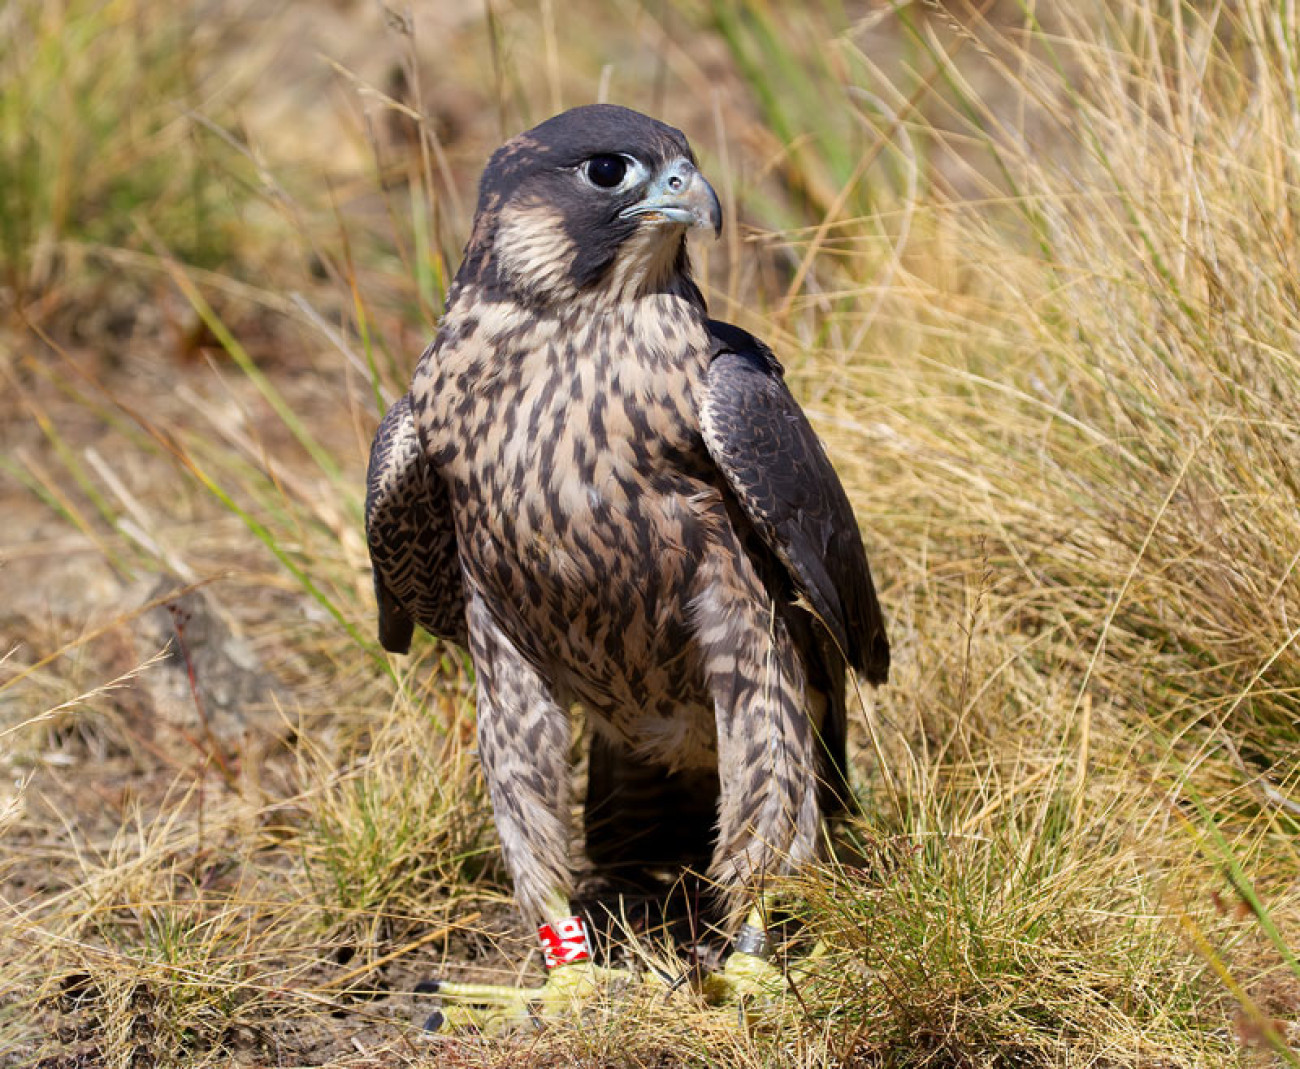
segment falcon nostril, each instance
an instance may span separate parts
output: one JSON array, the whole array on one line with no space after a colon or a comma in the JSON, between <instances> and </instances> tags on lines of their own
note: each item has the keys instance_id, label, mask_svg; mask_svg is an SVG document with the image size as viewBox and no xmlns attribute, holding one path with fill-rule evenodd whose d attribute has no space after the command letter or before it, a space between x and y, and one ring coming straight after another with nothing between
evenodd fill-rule
<instances>
[{"instance_id":1,"label":"falcon nostril","mask_svg":"<svg viewBox=\"0 0 1300 1069\"><path fill-rule=\"evenodd\" d=\"M669 179L668 184L669 188L674 192L678 192L683 188L684 182L680 176L673 176Z\"/></svg>"}]
</instances>

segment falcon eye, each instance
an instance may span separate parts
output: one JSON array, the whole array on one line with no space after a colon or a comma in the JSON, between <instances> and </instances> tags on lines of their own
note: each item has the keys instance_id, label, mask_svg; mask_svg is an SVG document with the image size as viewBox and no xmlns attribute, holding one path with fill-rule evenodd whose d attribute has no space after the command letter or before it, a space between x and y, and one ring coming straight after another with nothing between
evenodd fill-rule
<instances>
[{"instance_id":1,"label":"falcon eye","mask_svg":"<svg viewBox=\"0 0 1300 1069\"><path fill-rule=\"evenodd\" d=\"M586 176L593 185L603 189L613 189L622 183L627 173L628 163L623 157L615 155L598 155L586 162L585 169Z\"/></svg>"}]
</instances>

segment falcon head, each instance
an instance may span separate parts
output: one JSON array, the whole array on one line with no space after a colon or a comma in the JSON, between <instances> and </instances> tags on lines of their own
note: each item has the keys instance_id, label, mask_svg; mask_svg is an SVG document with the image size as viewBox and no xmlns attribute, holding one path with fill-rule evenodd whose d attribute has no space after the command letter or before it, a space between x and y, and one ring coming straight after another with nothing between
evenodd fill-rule
<instances>
[{"instance_id":1,"label":"falcon head","mask_svg":"<svg viewBox=\"0 0 1300 1069\"><path fill-rule=\"evenodd\" d=\"M721 211L717 195L700 173L687 140L680 131L628 108L595 104L565 112L508 141L492 157L482 177L474 226L461 276L487 289L534 306L563 305L582 298L618 301L637 294L691 286L684 239L689 228L702 227L721 233Z\"/></svg>"}]
</instances>

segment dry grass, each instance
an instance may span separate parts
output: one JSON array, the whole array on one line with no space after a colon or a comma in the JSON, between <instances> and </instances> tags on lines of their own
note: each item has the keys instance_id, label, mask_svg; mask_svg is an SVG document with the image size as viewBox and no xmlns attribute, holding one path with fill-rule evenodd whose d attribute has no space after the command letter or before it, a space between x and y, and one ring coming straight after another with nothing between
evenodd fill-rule
<instances>
[{"instance_id":1,"label":"dry grass","mask_svg":"<svg viewBox=\"0 0 1300 1069\"><path fill-rule=\"evenodd\" d=\"M338 144L286 139L297 155L277 160L265 131L291 128L263 98L245 129L228 87L273 85L273 70L250 75L237 21L161 60L187 24L159 5L9 5L0 66L0 175L20 175L3 201L1 496L13 521L0 541L0 945L0 1065L186 1064L1181 1066L1298 1064L1300 954L1300 511L1300 276L1293 261L1300 196L1300 26L1286 5L1117 3L1103 8L876 8L852 26L835 13L726 3L510 8L444 26L449 68L416 76L420 28L392 19L381 48L423 97L349 59L304 124L329 120ZM409 660L386 660L370 638L372 605L359 520L364 451L380 405L403 389L453 267L474 173L504 128L592 96L603 66L611 69L611 99L654 106L687 129L741 225L704 254L713 309L770 339L826 441L858 509L891 620L897 673L855 725L863 818L843 831L839 861L791 880L789 907L824 951L783 1002L737 1019L690 996L632 998L526 1037L422 1041L413 982L434 973L508 977L527 967L473 755L472 676L461 654L424 641ZM160 658L153 579L165 572L204 591L183 657ZM266 685L230 725L220 695L250 674ZM163 162L186 145L206 162L181 183ZM397 97L428 118L422 143L391 107ZM233 645L201 638L207 614L228 628Z\"/></svg>"}]
</instances>

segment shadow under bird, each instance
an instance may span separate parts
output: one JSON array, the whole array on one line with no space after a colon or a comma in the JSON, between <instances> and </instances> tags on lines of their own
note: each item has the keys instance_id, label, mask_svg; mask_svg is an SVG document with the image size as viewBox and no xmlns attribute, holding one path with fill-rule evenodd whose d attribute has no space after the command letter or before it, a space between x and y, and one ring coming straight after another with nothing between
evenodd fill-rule
<instances>
[{"instance_id":1,"label":"shadow under bird","mask_svg":"<svg viewBox=\"0 0 1300 1069\"><path fill-rule=\"evenodd\" d=\"M583 922L574 915L568 825L572 710L585 710L591 738L585 827L593 863L704 864L737 904L770 877L815 857L823 818L846 803L846 666L882 685L890 667L885 626L853 511L823 447L783 381L781 365L765 344L737 327L711 319L691 273L685 238L691 228L721 232L720 205L682 132L630 109L598 105L573 109L513 138L493 155L482 177L473 230L436 336L418 365L410 391L387 414L372 444L365 515L384 647L405 653L416 625L468 648L477 673L478 749L518 907L538 928L549 976L541 989L442 984L446 1007L433 1023L482 1024L591 993L606 972L593 964ZM739 987L770 972L758 912L750 912L723 971Z\"/></svg>"}]
</instances>

